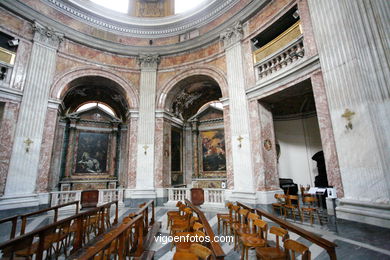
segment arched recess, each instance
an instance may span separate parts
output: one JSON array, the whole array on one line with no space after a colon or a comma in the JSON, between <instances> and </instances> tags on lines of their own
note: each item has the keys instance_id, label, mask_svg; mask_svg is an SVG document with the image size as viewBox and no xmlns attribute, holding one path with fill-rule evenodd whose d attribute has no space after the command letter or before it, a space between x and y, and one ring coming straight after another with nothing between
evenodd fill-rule
<instances>
[{"instance_id":1,"label":"arched recess","mask_svg":"<svg viewBox=\"0 0 390 260\"><path fill-rule=\"evenodd\" d=\"M127 177L127 170L129 159L129 136L131 124L128 117L128 110L138 108L138 92L131 84L121 77L107 70L88 67L82 67L64 73L56 78L51 90L51 97L61 101L64 109L57 125L54 159L51 166L53 170L50 177L51 186L61 189L69 189L76 190L114 188L119 186L126 187ZM88 103L97 105L79 111L78 107ZM106 105L114 111L115 115L108 113L99 104Z\"/></svg>"},{"instance_id":2,"label":"arched recess","mask_svg":"<svg viewBox=\"0 0 390 260\"><path fill-rule=\"evenodd\" d=\"M166 112L165 116L157 119L156 128L163 131L156 131L156 136L163 141L161 145L157 145L156 150L163 158L156 165L155 169L157 177L156 187L165 187L185 184L194 185L206 188L221 188L226 184L227 176L225 150L225 132L224 109L218 100L228 96L227 82L224 73L218 69L204 66L204 67L186 69L170 79L166 83L157 94L157 108ZM208 148L208 155L204 152ZM211 164L216 167L209 167ZM219 102L219 106L214 105Z\"/></svg>"},{"instance_id":3,"label":"arched recess","mask_svg":"<svg viewBox=\"0 0 390 260\"><path fill-rule=\"evenodd\" d=\"M118 75L110 71L104 69L92 67L81 67L66 72L60 75L55 78L54 83L51 89L50 98L62 100L68 91L70 87L69 83L79 78L92 76L96 76L109 79L116 83L123 91L123 93L130 109L135 109L139 107L139 94L136 88L135 88L127 81Z\"/></svg>"},{"instance_id":4,"label":"arched recess","mask_svg":"<svg viewBox=\"0 0 390 260\"><path fill-rule=\"evenodd\" d=\"M193 68L189 68L184 70L167 81L165 85L158 91L157 96L157 109L164 109L166 106L166 100L168 96L172 89L176 87L179 82L183 80L192 76L207 76L211 78L218 84L222 94L223 99L228 97L228 85L225 73L219 69L214 67L208 66L203 66L201 67Z\"/></svg>"}]
</instances>

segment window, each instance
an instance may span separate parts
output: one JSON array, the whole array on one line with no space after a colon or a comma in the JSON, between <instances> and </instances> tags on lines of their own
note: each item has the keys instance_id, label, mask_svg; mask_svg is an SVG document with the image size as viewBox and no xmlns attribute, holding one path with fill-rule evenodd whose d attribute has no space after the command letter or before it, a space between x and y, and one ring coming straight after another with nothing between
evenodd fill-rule
<instances>
[{"instance_id":1,"label":"window","mask_svg":"<svg viewBox=\"0 0 390 260\"><path fill-rule=\"evenodd\" d=\"M182 13L190 10L196 7L201 6L199 5L205 2L205 0L190 1L188 0L175 0L175 14Z\"/></svg>"},{"instance_id":2,"label":"window","mask_svg":"<svg viewBox=\"0 0 390 260\"><path fill-rule=\"evenodd\" d=\"M123 13L127 13L128 12L128 8L129 0L113 0L115 1L109 0L90 0L93 2L106 8L119 12Z\"/></svg>"},{"instance_id":3,"label":"window","mask_svg":"<svg viewBox=\"0 0 390 260\"><path fill-rule=\"evenodd\" d=\"M97 102L89 102L82 105L78 108L77 108L76 112L82 111L93 107L96 106L102 109L109 114L113 116L117 116L116 115L113 109L110 107L104 104Z\"/></svg>"}]
</instances>

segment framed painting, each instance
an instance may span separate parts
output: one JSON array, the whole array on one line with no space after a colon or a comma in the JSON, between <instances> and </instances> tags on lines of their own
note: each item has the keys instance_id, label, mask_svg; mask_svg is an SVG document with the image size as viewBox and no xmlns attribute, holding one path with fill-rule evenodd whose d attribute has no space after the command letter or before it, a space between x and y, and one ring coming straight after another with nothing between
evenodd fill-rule
<instances>
[{"instance_id":1,"label":"framed painting","mask_svg":"<svg viewBox=\"0 0 390 260\"><path fill-rule=\"evenodd\" d=\"M103 174L107 172L107 159L109 138L109 134L105 133L80 132L78 138L76 161L75 173L78 174L84 173L93 174Z\"/></svg>"},{"instance_id":2,"label":"framed painting","mask_svg":"<svg viewBox=\"0 0 390 260\"><path fill-rule=\"evenodd\" d=\"M226 172L226 157L225 144L224 133L223 129L215 129L217 130L203 131L200 132L201 151L201 155L202 163L201 161L202 172L206 173L207 172Z\"/></svg>"}]
</instances>

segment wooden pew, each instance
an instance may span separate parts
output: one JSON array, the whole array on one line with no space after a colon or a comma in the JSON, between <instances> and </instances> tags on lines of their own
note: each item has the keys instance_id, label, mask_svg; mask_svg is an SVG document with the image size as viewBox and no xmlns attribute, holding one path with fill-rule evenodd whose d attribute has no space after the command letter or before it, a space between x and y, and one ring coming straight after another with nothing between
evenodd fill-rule
<instances>
[{"instance_id":1,"label":"wooden pew","mask_svg":"<svg viewBox=\"0 0 390 260\"><path fill-rule=\"evenodd\" d=\"M35 230L0 244L0 249L5 257L12 259L15 257L15 251L27 251L31 257L35 255L35 259L39 260L43 259L44 251L48 251L48 245L53 246L58 243L62 242L62 245L68 249L72 246L72 252L77 251L96 236L104 233L107 227L108 221L110 220L109 213L112 204L116 206L115 217L113 223L109 223L110 225L114 225L118 223L118 201L114 201L93 209L58 221ZM87 232L91 230L91 224L95 224L95 229L96 235L92 233L92 238L90 233ZM74 234L73 245L71 246L69 241L72 234ZM61 242L56 240L61 238Z\"/></svg>"},{"instance_id":2,"label":"wooden pew","mask_svg":"<svg viewBox=\"0 0 390 260\"><path fill-rule=\"evenodd\" d=\"M75 214L79 214L79 201L75 201L59 205L45 209L21 215L16 215L11 217L5 218L0 220L0 224L2 224L8 222L12 222L12 226L10 234L10 239L11 239L15 238L16 234L17 226L19 217L21 220L21 226L20 235L24 235L27 224L27 218L32 216L37 215L44 213L46 213L53 210L54 212L54 217L53 222L56 222L58 218L58 210L63 207L69 206L75 204L76 206Z\"/></svg>"},{"instance_id":3,"label":"wooden pew","mask_svg":"<svg viewBox=\"0 0 390 260\"><path fill-rule=\"evenodd\" d=\"M214 233L206 217L205 217L203 212L198 208L193 205L189 200L185 199L185 201L186 205L192 209L197 215L199 219L199 220L203 226L206 236L209 236L210 240L210 249L212 250L214 258L217 259L224 259L225 255L224 251L219 243L214 241L214 237L215 237Z\"/></svg>"},{"instance_id":4,"label":"wooden pew","mask_svg":"<svg viewBox=\"0 0 390 260\"><path fill-rule=\"evenodd\" d=\"M237 205L241 207L249 210L254 213L257 213L260 217L264 217L272 221L277 224L281 227L291 232L295 233L304 238L318 245L326 250L331 260L336 260L337 258L335 248L338 246L334 243L318 236L313 233L303 229L273 215L262 210L257 208L255 209L243 203L237 202Z\"/></svg>"},{"instance_id":5,"label":"wooden pew","mask_svg":"<svg viewBox=\"0 0 390 260\"><path fill-rule=\"evenodd\" d=\"M119 224L110 231L111 235L109 239L102 240L104 236L103 235L97 238L98 241L92 245L75 254L70 257L72 259L91 259L95 256L99 255L100 256L107 253L115 242L118 248L118 251L113 253L120 259L123 259L127 257L133 257L141 259L152 259L154 255L154 251L150 251L150 248L154 240L154 238L161 226L161 222L155 222L155 205L153 199L148 202L141 204L139 210L134 213L134 217L131 222L124 224ZM127 242L131 236L136 238L133 244ZM131 249L127 251L125 251L120 248L125 245ZM151 214L148 214L150 210ZM109 252L110 255L113 252ZM134 229L134 233L132 233Z\"/></svg>"},{"instance_id":6,"label":"wooden pew","mask_svg":"<svg viewBox=\"0 0 390 260\"><path fill-rule=\"evenodd\" d=\"M95 256L98 256L98 259L111 259L107 256L114 254L120 259L124 259L132 257L140 257L143 252L143 239L144 223L142 215L138 215L129 222L125 224L120 225L112 231L112 236L101 241L85 249L81 254L76 254L69 258L72 259L77 259L81 260L94 259ZM113 248L114 247L116 252L113 252ZM129 239L132 237L133 239Z\"/></svg>"}]
</instances>

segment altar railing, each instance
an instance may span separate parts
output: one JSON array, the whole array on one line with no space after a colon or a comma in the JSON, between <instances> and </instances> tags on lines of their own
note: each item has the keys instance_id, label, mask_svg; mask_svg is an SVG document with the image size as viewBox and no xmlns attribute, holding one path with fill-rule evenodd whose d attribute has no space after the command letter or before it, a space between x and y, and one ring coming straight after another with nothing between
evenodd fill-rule
<instances>
[{"instance_id":1,"label":"altar railing","mask_svg":"<svg viewBox=\"0 0 390 260\"><path fill-rule=\"evenodd\" d=\"M224 206L225 202L225 190L223 189L204 188L204 206ZM191 188L187 188L183 187L184 188L167 188L168 192L168 205L173 205L178 201L183 201L186 199L191 200Z\"/></svg>"},{"instance_id":2,"label":"altar railing","mask_svg":"<svg viewBox=\"0 0 390 260\"><path fill-rule=\"evenodd\" d=\"M80 201L81 203L81 195L82 191L80 190L77 190L73 191L61 191L51 192L51 207L75 201ZM123 197L124 189L99 189L98 204L98 206L117 200L119 205L123 205Z\"/></svg>"}]
</instances>

